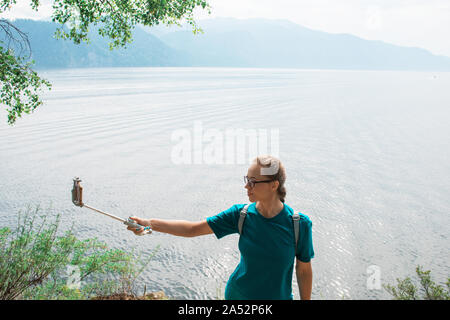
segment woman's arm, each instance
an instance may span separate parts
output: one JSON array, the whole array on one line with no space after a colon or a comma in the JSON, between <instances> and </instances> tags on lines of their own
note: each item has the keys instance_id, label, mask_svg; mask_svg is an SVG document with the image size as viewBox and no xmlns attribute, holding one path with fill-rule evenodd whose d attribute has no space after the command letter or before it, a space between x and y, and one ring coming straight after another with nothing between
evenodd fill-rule
<instances>
[{"instance_id":1,"label":"woman's arm","mask_svg":"<svg viewBox=\"0 0 450 320\"><path fill-rule=\"evenodd\" d=\"M311 262L306 263L301 261L298 259L296 259L296 274L298 286L299 287L300 297L301 300L310 300L311 298L312 284L312 273Z\"/></svg>"},{"instance_id":2,"label":"woman's arm","mask_svg":"<svg viewBox=\"0 0 450 320\"><path fill-rule=\"evenodd\" d=\"M145 226L150 226L152 229L154 231L171 234L177 236L190 237L194 237L213 233L206 220L194 222L183 220L174 220L152 219L143 219L135 217L130 218L134 220L139 224ZM136 234L138 234L144 230L137 231L133 228L129 227L127 229L132 231Z\"/></svg>"}]
</instances>

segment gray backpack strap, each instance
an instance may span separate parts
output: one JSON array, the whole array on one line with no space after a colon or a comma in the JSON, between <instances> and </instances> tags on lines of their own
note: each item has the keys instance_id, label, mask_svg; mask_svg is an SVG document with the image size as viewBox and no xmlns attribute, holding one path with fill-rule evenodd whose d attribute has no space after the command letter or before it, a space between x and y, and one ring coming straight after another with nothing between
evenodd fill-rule
<instances>
[{"instance_id":1,"label":"gray backpack strap","mask_svg":"<svg viewBox=\"0 0 450 320\"><path fill-rule=\"evenodd\" d=\"M298 241L299 237L299 224L300 216L298 213L294 213L292 216L294 226L295 240L295 250L297 254Z\"/></svg>"},{"instance_id":2,"label":"gray backpack strap","mask_svg":"<svg viewBox=\"0 0 450 320\"><path fill-rule=\"evenodd\" d=\"M250 205L251 204L246 204L242 210L241 210L239 219L238 224L239 235L240 234L242 234L242 230L244 222L247 212L248 208Z\"/></svg>"}]
</instances>

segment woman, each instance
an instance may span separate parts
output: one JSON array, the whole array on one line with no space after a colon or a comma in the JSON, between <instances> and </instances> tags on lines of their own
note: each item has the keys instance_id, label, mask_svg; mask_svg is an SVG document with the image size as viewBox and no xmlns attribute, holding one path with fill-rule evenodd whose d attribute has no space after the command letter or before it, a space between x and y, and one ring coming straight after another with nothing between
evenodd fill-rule
<instances>
[{"instance_id":1,"label":"woman","mask_svg":"<svg viewBox=\"0 0 450 320\"><path fill-rule=\"evenodd\" d=\"M260 300L273 299L293 299L292 290L292 276L295 262L295 268L300 295L302 300L311 298L312 282L312 271L310 259L314 256L312 241L311 221L307 216L300 213L300 218L298 244L296 249L294 230L292 219L293 210L285 202L286 190L284 185L286 178L285 169L280 160L272 156L259 156L253 162L244 178L248 196L251 203L247 211L239 241L239 248L241 255L240 261L227 283L225 290L225 299L230 300L256 299ZM237 204L224 211L203 221L193 222L180 220L143 219L135 217L130 217L142 226L149 226L155 231L167 233L177 236L192 237L210 234L214 233L219 239L229 234L238 233L239 215L245 204ZM137 234L144 230L127 228Z\"/></svg>"}]
</instances>

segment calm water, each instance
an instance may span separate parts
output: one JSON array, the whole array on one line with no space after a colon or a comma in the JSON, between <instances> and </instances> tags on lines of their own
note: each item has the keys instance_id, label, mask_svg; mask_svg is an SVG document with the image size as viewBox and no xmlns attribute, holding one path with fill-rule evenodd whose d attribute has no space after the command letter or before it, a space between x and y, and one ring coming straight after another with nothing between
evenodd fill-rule
<instances>
[{"instance_id":1,"label":"calm water","mask_svg":"<svg viewBox=\"0 0 450 320\"><path fill-rule=\"evenodd\" d=\"M192 238L182 238L156 233L151 236L136 237L117 222L88 209L75 207L70 198L73 176L81 176L85 203L123 217L131 215L171 219L200 220L225 210L234 204L248 202L242 179L248 168L248 161L231 164L175 164L172 153L177 143L171 136L182 129L193 134L195 123L201 123L204 130L215 129L224 134L227 129L278 130L278 151L287 169L287 204L310 217L313 222L313 238L316 256L312 261L314 276L312 298L317 299L383 299L391 296L383 290L370 290L367 285L371 265L379 268L381 284L394 283L395 279L413 275L418 264L430 269L435 280L443 284L449 275L450 175L450 73L342 71L319 71L264 69L127 68L123 69L81 69L42 72L53 84L53 90L45 94L45 104L32 115L26 115L13 127L6 126L6 112L0 112L0 226L15 226L18 211L40 203L42 208L62 213L65 226L75 221L77 235L81 238L99 237L112 247L150 254L158 244L161 248L140 278L148 291L159 290L176 299L211 299L222 297L226 282L239 260L236 234L217 240L214 235ZM294 296L299 298L294 276Z\"/></svg>"}]
</instances>

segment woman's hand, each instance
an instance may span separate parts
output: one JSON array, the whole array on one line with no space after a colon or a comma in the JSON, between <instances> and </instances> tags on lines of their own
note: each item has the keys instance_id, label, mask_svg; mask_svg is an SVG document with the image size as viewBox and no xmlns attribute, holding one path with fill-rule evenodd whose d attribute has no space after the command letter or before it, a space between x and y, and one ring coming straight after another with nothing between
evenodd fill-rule
<instances>
[{"instance_id":1,"label":"woman's hand","mask_svg":"<svg viewBox=\"0 0 450 320\"><path fill-rule=\"evenodd\" d=\"M130 217L130 219L134 221L140 225L145 227L147 226L151 226L150 219L144 219L136 217ZM132 231L136 234L134 235L140 235L145 231L144 228L141 228L137 229L134 227L128 226L127 229L128 230Z\"/></svg>"}]
</instances>

